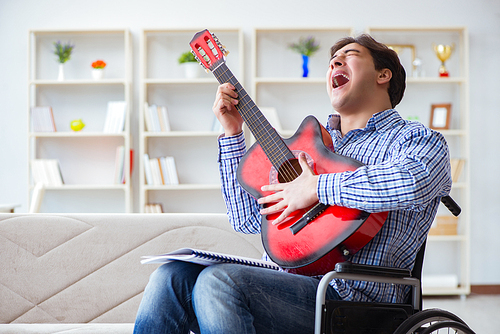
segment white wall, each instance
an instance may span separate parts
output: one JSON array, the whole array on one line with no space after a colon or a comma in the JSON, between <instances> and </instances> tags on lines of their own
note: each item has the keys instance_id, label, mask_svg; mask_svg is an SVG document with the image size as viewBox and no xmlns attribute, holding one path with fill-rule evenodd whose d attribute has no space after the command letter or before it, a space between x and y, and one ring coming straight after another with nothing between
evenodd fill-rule
<instances>
[{"instance_id":1,"label":"white wall","mask_svg":"<svg viewBox=\"0 0 500 334\"><path fill-rule=\"evenodd\" d=\"M250 40L253 27L348 26L361 33L367 26L468 26L470 35L471 173L472 192L471 211L472 222L471 263L471 274L472 284L500 284L500 269L498 257L500 246L496 239L500 232L496 213L500 200L500 179L497 175L500 163L500 150L496 127L500 122L500 60L500 0L455 1L435 0L410 1L406 0L361 0L353 1L319 0L300 1L294 0L209 1L149 0L88 0L84 1L68 0L0 0L0 203L22 203L17 212L27 212L27 84L27 42L29 29L68 29L129 28L133 34L134 52L134 113L132 117L132 127L137 149L139 74L139 37L142 29L154 28L187 27L215 28L220 27L242 27L245 33L246 60L250 60ZM136 172L133 176L136 190L138 176ZM247 67L246 79L251 77Z\"/></svg>"}]
</instances>

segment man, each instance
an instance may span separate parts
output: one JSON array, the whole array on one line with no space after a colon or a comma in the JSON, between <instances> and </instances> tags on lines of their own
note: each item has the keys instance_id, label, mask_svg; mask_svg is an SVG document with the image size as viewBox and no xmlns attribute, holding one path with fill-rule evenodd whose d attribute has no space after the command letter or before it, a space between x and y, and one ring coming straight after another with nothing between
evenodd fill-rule
<instances>
[{"instance_id":1,"label":"man","mask_svg":"<svg viewBox=\"0 0 500 334\"><path fill-rule=\"evenodd\" d=\"M349 260L356 263L406 268L413 268L416 254L425 239L441 198L449 193L451 186L448 148L443 136L426 128L421 123L404 121L393 108L401 101L405 87L405 72L395 52L365 34L355 38L344 38L331 47L331 57L327 73L327 90L332 106L338 114L330 116L326 128L332 136L335 152L362 161L366 165L350 172L315 175L301 154L299 161L304 172L292 182L262 186L262 190L274 193L256 201L239 186L236 180L236 167L246 150L242 130L243 121L237 111L238 97L231 84L219 85L213 110L226 131L219 139L219 160L224 197L233 229L246 233L260 233L260 214L281 213L274 223L279 224L293 211L308 207L318 201L326 204L342 206L373 212L390 211L389 216L378 234ZM279 271L228 264L203 267L186 263L171 263L162 266L151 276L136 322L136 332L143 330L152 333L188 333L188 329L204 333L312 333L314 326L314 304L318 279ZM408 290L404 287L378 283L332 280L326 298L356 301L402 302ZM275 203L265 208L258 206L267 203Z\"/></svg>"}]
</instances>

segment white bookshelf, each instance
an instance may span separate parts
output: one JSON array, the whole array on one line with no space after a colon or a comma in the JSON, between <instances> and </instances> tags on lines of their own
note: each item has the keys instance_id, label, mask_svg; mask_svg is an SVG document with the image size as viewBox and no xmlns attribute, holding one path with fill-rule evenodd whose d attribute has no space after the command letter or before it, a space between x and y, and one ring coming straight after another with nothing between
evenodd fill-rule
<instances>
[{"instance_id":1,"label":"white bookshelf","mask_svg":"<svg viewBox=\"0 0 500 334\"><path fill-rule=\"evenodd\" d=\"M443 278L453 276L457 278L458 285L452 287L426 286L424 279L423 290L424 295L466 295L470 293L470 218L469 123L469 45L467 27L408 27L400 28L372 27L366 30L376 39L388 45L413 45L415 52L415 57L421 59L423 73L415 78L415 69L407 58L403 61L407 75L407 85L404 98L397 108L404 118L416 117L428 127L430 123L431 104L452 103L450 129L439 130L445 137L449 145L451 158L460 158L466 162L461 177L453 183L451 195L463 209L458 219L457 235L429 235L427 245L423 273L424 277ZM450 77L439 77L438 69L441 62L434 53L433 44L441 44L454 45L454 50L450 58L445 62ZM446 216L450 215L447 209L441 204L437 216Z\"/></svg>"},{"instance_id":2,"label":"white bookshelf","mask_svg":"<svg viewBox=\"0 0 500 334\"><path fill-rule=\"evenodd\" d=\"M212 130L214 116L211 109L218 84L214 76L201 70L199 77L188 80L177 60L180 54L190 50L189 43L195 33L203 29L159 29L143 30L141 38L141 62L139 131L140 135L139 161L140 187L140 211L144 212L146 203L161 203L164 212L195 212L222 213L226 212L221 193L217 159L217 138L220 133ZM179 181L179 185L147 185L143 155L148 154L150 158L174 156ZM243 80L244 67L243 60L243 35L240 29L211 29L230 52L227 61L228 65L239 80ZM167 110L171 131L161 132L148 132L145 122L145 104L165 106Z\"/></svg>"},{"instance_id":3,"label":"white bookshelf","mask_svg":"<svg viewBox=\"0 0 500 334\"><path fill-rule=\"evenodd\" d=\"M123 145L125 152L131 152L130 119L132 100L131 90L132 80L132 45L130 32L126 29L117 30L29 30L28 62L28 163L35 159L58 159L64 183L62 186L46 186L43 199L40 208L40 212L131 212L130 154L124 154L124 183L114 184L116 148ZM122 132L110 134L103 131L108 101L126 101L125 125ZM57 132L34 132L31 123L31 106L51 106L53 113ZM71 59L64 64L65 80L57 81L58 63L53 52L53 44L56 40L75 45ZM104 78L100 80L93 80L91 74L91 62L101 58L107 63ZM70 121L80 119L86 124L82 131L75 132L70 129ZM30 165L28 168L29 189L28 202L30 204L34 185Z\"/></svg>"},{"instance_id":4,"label":"white bookshelf","mask_svg":"<svg viewBox=\"0 0 500 334\"><path fill-rule=\"evenodd\" d=\"M305 117L309 115L313 115L324 124L328 115L333 112L326 91L326 79L325 75L329 57L329 49L340 38L352 35L353 30L349 27L331 28L259 28L255 29L253 34L252 63L252 78L253 88L251 93L257 105L261 108L271 107L276 109L282 129L281 134L285 137L291 136ZM289 44L297 42L301 37L306 38L311 35L320 45L320 49L309 59L309 75L306 79L302 77L302 58L299 54L289 49Z\"/></svg>"},{"instance_id":5,"label":"white bookshelf","mask_svg":"<svg viewBox=\"0 0 500 334\"><path fill-rule=\"evenodd\" d=\"M411 61L401 56L403 64L407 70L407 86L403 100L397 108L404 118L417 117L420 121L429 126L431 104L452 103L452 108L450 129L440 130L448 141L452 158L460 158L465 160L465 167L461 177L453 183L452 196L462 208L462 213L459 218L457 235L428 236L424 275L457 275L459 284L454 288L432 288L424 286L424 295L439 295L443 294L464 295L470 293L469 260L470 212L469 207L470 181L469 172L469 112L468 39L467 29L462 27L440 28L390 28L370 27L366 31L380 41L389 45L413 45L417 57L422 59L424 76L413 77ZM260 108L271 107L276 109L282 128L281 134L285 137L292 136L300 122L308 115L314 115L321 123L325 122L332 109L326 91L325 76L330 47L340 38L352 35L352 29L348 28L259 28L254 30L252 54L252 77L253 89L252 96ZM287 48L289 44L307 36L314 36L322 47L310 60L310 74L308 78L301 78L301 57ZM449 77L439 77L438 70L440 62L433 52L432 42L439 44L455 44L455 51L445 65L451 73ZM437 215L450 215L446 208L442 205Z\"/></svg>"}]
</instances>

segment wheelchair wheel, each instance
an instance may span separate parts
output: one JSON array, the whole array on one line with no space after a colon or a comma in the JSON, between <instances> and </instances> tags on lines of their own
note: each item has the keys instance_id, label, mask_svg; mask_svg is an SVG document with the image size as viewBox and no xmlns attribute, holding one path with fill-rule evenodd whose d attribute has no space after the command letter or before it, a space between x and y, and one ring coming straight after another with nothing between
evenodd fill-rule
<instances>
[{"instance_id":1,"label":"wheelchair wheel","mask_svg":"<svg viewBox=\"0 0 500 334\"><path fill-rule=\"evenodd\" d=\"M468 326L462 323L454 321L441 321L443 322L438 322L431 325L423 330L420 334L443 333L469 334L475 334L475 332L471 330Z\"/></svg>"},{"instance_id":2,"label":"wheelchair wheel","mask_svg":"<svg viewBox=\"0 0 500 334\"><path fill-rule=\"evenodd\" d=\"M429 309L418 312L407 319L398 327L394 334L419 334L430 326L436 323L448 321L452 321L458 323L465 324L465 322L457 316L450 312L444 310L438 309Z\"/></svg>"}]
</instances>

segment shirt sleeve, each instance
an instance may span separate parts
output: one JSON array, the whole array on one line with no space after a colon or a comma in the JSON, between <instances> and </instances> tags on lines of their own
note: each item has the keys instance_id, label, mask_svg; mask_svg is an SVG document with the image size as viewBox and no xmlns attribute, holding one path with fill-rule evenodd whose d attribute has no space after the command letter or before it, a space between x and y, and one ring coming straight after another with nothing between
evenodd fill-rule
<instances>
[{"instance_id":1,"label":"shirt sleeve","mask_svg":"<svg viewBox=\"0 0 500 334\"><path fill-rule=\"evenodd\" d=\"M426 129L411 130L404 135L391 146L386 154L387 158L379 164L363 166L354 171L348 171L341 173L323 174L319 176L317 191L320 202L327 204L354 208L370 212L376 212L398 210L413 210L420 211L432 200L437 197L447 196L451 188L450 163L448 148L445 139L440 133Z\"/></svg>"},{"instance_id":2,"label":"shirt sleeve","mask_svg":"<svg viewBox=\"0 0 500 334\"><path fill-rule=\"evenodd\" d=\"M239 232L250 234L260 233L261 229L261 220L260 209L257 201L240 186L237 180L237 168L241 159L246 152L245 138L242 133L238 135L229 137L219 136L219 168L221 180L223 198L226 205L228 217L233 229Z\"/></svg>"}]
</instances>

